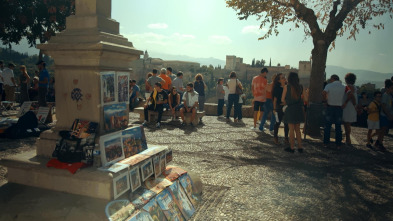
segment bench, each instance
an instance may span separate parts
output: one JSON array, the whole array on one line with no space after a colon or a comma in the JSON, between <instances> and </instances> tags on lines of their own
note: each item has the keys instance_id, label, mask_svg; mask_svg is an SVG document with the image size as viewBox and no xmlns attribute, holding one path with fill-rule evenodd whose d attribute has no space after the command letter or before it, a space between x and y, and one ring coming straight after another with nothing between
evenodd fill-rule
<instances>
[{"instance_id":1,"label":"bench","mask_svg":"<svg viewBox=\"0 0 393 221\"><path fill-rule=\"evenodd\" d=\"M153 111L149 110L148 113L149 114L148 118L149 122L155 122L158 116L158 112ZM140 116L140 121L143 122L145 118L144 117L144 107L136 107L135 109L134 107L134 112L139 114ZM198 124L200 119L205 115L205 114L204 110L203 112L197 111L194 121L192 122L195 126L196 125ZM192 113L185 113L184 115L186 123L190 123ZM164 117L165 116L172 117L172 115L171 111L164 111L162 116ZM176 117L180 117L180 111L176 111L175 113Z\"/></svg>"}]
</instances>

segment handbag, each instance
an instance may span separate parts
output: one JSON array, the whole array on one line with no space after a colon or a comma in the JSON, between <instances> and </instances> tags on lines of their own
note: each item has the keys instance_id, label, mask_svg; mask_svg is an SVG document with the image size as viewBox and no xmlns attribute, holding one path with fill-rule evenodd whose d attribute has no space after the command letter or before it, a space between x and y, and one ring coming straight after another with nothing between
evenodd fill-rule
<instances>
[{"instance_id":1,"label":"handbag","mask_svg":"<svg viewBox=\"0 0 393 221\"><path fill-rule=\"evenodd\" d=\"M238 81L236 78L236 89L235 94L237 94L239 95L243 94L243 89L239 86Z\"/></svg>"}]
</instances>

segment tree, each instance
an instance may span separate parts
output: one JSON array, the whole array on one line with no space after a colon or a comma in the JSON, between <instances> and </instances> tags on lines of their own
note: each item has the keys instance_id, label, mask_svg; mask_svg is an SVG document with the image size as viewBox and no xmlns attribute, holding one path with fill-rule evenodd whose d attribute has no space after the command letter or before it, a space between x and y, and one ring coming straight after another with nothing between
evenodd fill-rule
<instances>
[{"instance_id":1,"label":"tree","mask_svg":"<svg viewBox=\"0 0 393 221\"><path fill-rule=\"evenodd\" d=\"M267 62L263 59L261 59L261 67L264 67L266 63Z\"/></svg>"},{"instance_id":2,"label":"tree","mask_svg":"<svg viewBox=\"0 0 393 221\"><path fill-rule=\"evenodd\" d=\"M330 47L334 48L336 37L348 33L348 39L355 39L360 30L369 27L379 29L384 28L384 24L380 23L372 23L374 17L382 16L386 14L393 14L393 2L390 0L324 0L319 1L313 0L311 1L301 0L226 0L227 6L236 10L240 20L246 19L250 16L256 16L261 22L260 28L268 28L267 33L258 39L264 40L274 34L279 35L278 27L283 24L293 22L296 29L303 25L305 36L312 38L313 48L311 52L312 56L312 66L310 82L310 95L309 100L311 104L309 116L315 117L321 116L322 108L322 98L321 94L323 89L324 76L328 51ZM309 118L308 130L314 135L319 135L319 125L316 124L321 120Z\"/></svg>"},{"instance_id":3,"label":"tree","mask_svg":"<svg viewBox=\"0 0 393 221\"><path fill-rule=\"evenodd\" d=\"M36 46L36 41L39 40L39 43L44 43L57 33L65 29L66 17L67 17L75 12L75 0L11 0L9 1L1 1L0 6L3 10L0 14L0 39L4 45L8 45L10 48L12 43L18 44L23 38L26 38L31 47Z\"/></svg>"},{"instance_id":4,"label":"tree","mask_svg":"<svg viewBox=\"0 0 393 221\"><path fill-rule=\"evenodd\" d=\"M252 61L252 62L251 66L254 67L255 67L255 57Z\"/></svg>"},{"instance_id":5,"label":"tree","mask_svg":"<svg viewBox=\"0 0 393 221\"><path fill-rule=\"evenodd\" d=\"M255 64L255 67L261 67L261 63L258 59Z\"/></svg>"}]
</instances>

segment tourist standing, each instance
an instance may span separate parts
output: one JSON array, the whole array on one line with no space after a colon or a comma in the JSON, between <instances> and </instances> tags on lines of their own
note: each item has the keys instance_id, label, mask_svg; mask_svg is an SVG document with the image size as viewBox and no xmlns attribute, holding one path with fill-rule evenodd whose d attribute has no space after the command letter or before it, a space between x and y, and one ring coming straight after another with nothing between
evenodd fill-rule
<instances>
[{"instance_id":1,"label":"tourist standing","mask_svg":"<svg viewBox=\"0 0 393 221\"><path fill-rule=\"evenodd\" d=\"M0 61L0 103L3 99L2 100L3 94L3 78L2 74L4 66L4 63L1 59Z\"/></svg>"},{"instance_id":2,"label":"tourist standing","mask_svg":"<svg viewBox=\"0 0 393 221\"><path fill-rule=\"evenodd\" d=\"M162 88L162 87L161 83L157 82L155 85L154 90L146 101L145 105L144 106L144 117L145 119L142 125L146 126L148 122L148 111L151 110L157 112L158 112L158 116L156 125L156 129L161 127L161 118L162 118L164 103L165 105L168 101L168 95ZM151 102L151 104L148 103Z\"/></svg>"},{"instance_id":3,"label":"tourist standing","mask_svg":"<svg viewBox=\"0 0 393 221\"><path fill-rule=\"evenodd\" d=\"M160 71L160 73L159 77L163 79L164 81L164 83L162 83L162 88L168 95L169 91L170 86L171 88L172 83L171 78L167 75L167 71L166 68L162 68Z\"/></svg>"},{"instance_id":4,"label":"tourist standing","mask_svg":"<svg viewBox=\"0 0 393 221\"><path fill-rule=\"evenodd\" d=\"M180 71L176 74L176 78L172 81L172 85L174 88L175 86L177 90L178 91L176 92L180 94L180 99L182 99L182 96L185 90L183 84L183 72Z\"/></svg>"},{"instance_id":5,"label":"tourist standing","mask_svg":"<svg viewBox=\"0 0 393 221\"><path fill-rule=\"evenodd\" d=\"M326 85L322 93L324 106L326 107L325 123L324 132L324 140L323 142L325 147L328 147L330 140L330 133L332 124L335 124L335 142L337 148L341 148L342 140L342 132L341 127L343 111L342 107L345 91L345 87L340 81L339 77L336 75L332 75L330 79L330 83Z\"/></svg>"},{"instance_id":6,"label":"tourist standing","mask_svg":"<svg viewBox=\"0 0 393 221\"><path fill-rule=\"evenodd\" d=\"M348 73L345 77L346 86L345 91L344 98L344 102L342 106L343 110L343 118L342 118L344 126L346 138L346 145L352 145L350 136L351 132L351 124L357 121L357 112L355 106L356 108L357 102L357 90L355 86L354 85L356 81L356 75L352 73Z\"/></svg>"},{"instance_id":7,"label":"tourist standing","mask_svg":"<svg viewBox=\"0 0 393 221\"><path fill-rule=\"evenodd\" d=\"M288 85L283 89L283 93L281 101L287 106L284 112L284 122L288 124L289 130L289 134L290 148L285 148L285 152L286 151L294 153L295 139L295 133L296 137L298 146L298 152L301 153L303 152L302 142L300 128L300 123L304 123L304 117L303 102L302 98L303 88L299 83L299 79L298 74L294 72L290 72L288 78Z\"/></svg>"},{"instance_id":8,"label":"tourist standing","mask_svg":"<svg viewBox=\"0 0 393 221\"><path fill-rule=\"evenodd\" d=\"M276 76L276 74L275 73L272 77L272 82L268 84L267 83L266 92L266 101L264 104L264 110L262 118L260 123L259 130L263 131L265 129L264 126L269 114L271 115L270 119L270 123L269 130L271 134L273 133L275 122L275 118L273 114L272 113L273 109L272 92L272 88L274 80Z\"/></svg>"},{"instance_id":9,"label":"tourist standing","mask_svg":"<svg viewBox=\"0 0 393 221\"><path fill-rule=\"evenodd\" d=\"M366 146L371 149L372 149L372 145L373 141L372 136L372 131L375 130L375 134L379 135L380 131L380 118L381 106L382 94L379 90L374 93L374 100L370 103L366 109L368 114L367 125L368 125L367 142Z\"/></svg>"},{"instance_id":10,"label":"tourist standing","mask_svg":"<svg viewBox=\"0 0 393 221\"><path fill-rule=\"evenodd\" d=\"M204 111L205 97L205 88L207 87L204 81L203 80L203 75L199 73L195 76L194 89L198 94L200 96L198 97L199 109L197 110L201 111Z\"/></svg>"},{"instance_id":11,"label":"tourist standing","mask_svg":"<svg viewBox=\"0 0 393 221\"><path fill-rule=\"evenodd\" d=\"M380 123L380 129L381 129L377 140L375 145L378 149L382 151L386 151L386 149L383 144L384 137L390 126L393 119L393 106L392 108L393 100L393 96L392 98L393 90L393 82L389 80L390 81L385 81L385 93L383 93L382 98L381 104Z\"/></svg>"},{"instance_id":12,"label":"tourist standing","mask_svg":"<svg viewBox=\"0 0 393 221\"><path fill-rule=\"evenodd\" d=\"M162 86L165 82L165 80L158 76L157 75L158 71L157 69L153 69L152 72L152 76L148 78L147 82L146 83L146 84L150 90L149 89L150 94L154 91L155 87L156 82L157 83L160 83ZM150 96L151 95L147 96L150 97Z\"/></svg>"},{"instance_id":13,"label":"tourist standing","mask_svg":"<svg viewBox=\"0 0 393 221\"><path fill-rule=\"evenodd\" d=\"M239 94L236 93L236 87L241 87L239 88L243 89L243 87L240 81L237 79L236 72L232 71L229 76L229 79L227 83L229 91L228 98L228 102L226 116L226 121L229 122L230 122L230 115L232 107L233 104L234 106L234 122L238 122L239 115L241 110L240 111L239 100Z\"/></svg>"},{"instance_id":14,"label":"tourist standing","mask_svg":"<svg viewBox=\"0 0 393 221\"><path fill-rule=\"evenodd\" d=\"M222 117L223 116L224 98L225 94L224 85L223 87L224 80L223 78L219 78L217 83L216 90L216 94L218 102L217 109L217 115L218 117Z\"/></svg>"},{"instance_id":15,"label":"tourist standing","mask_svg":"<svg viewBox=\"0 0 393 221\"><path fill-rule=\"evenodd\" d=\"M149 97L150 97L151 92L153 89L149 83L148 84L148 79L153 75L152 72L150 72L146 75L145 84L145 94L144 98L147 99Z\"/></svg>"},{"instance_id":16,"label":"tourist standing","mask_svg":"<svg viewBox=\"0 0 393 221\"><path fill-rule=\"evenodd\" d=\"M15 68L15 64L11 63L9 63L7 68L4 69L2 74L3 78L3 83L5 95L5 100L14 102L15 100L15 89L17 86L14 76L14 74L13 69Z\"/></svg>"},{"instance_id":17,"label":"tourist standing","mask_svg":"<svg viewBox=\"0 0 393 221\"><path fill-rule=\"evenodd\" d=\"M28 86L29 88L30 81L30 77L28 73L27 72L26 67L25 65L21 65L20 68L21 73L19 81L20 89L20 104L22 105L24 101L29 101Z\"/></svg>"},{"instance_id":18,"label":"tourist standing","mask_svg":"<svg viewBox=\"0 0 393 221\"><path fill-rule=\"evenodd\" d=\"M253 107L254 111L253 115L254 119L254 124L252 128L254 130L256 130L256 125L258 118L258 110L262 116L263 112L263 108L264 104L266 101L266 91L267 81L266 76L268 72L268 68L262 68L260 74L257 76L253 78L251 87L253 96L254 96L253 103Z\"/></svg>"},{"instance_id":19,"label":"tourist standing","mask_svg":"<svg viewBox=\"0 0 393 221\"><path fill-rule=\"evenodd\" d=\"M136 80L129 80L130 95L129 102L129 110L131 111L138 105L139 101L138 96L139 98L140 89L138 85L136 84Z\"/></svg>"},{"instance_id":20,"label":"tourist standing","mask_svg":"<svg viewBox=\"0 0 393 221\"><path fill-rule=\"evenodd\" d=\"M273 91L272 95L273 99L273 114L276 119L277 117L276 122L274 128L274 134L273 132L274 140L275 144L278 144L278 132L281 122L283 122L284 113L283 108L283 103L281 100L283 92L283 90L287 83L285 75L281 73L279 73L274 80L272 89ZM285 143L289 143L288 135L289 127L288 129L288 124L284 122Z\"/></svg>"},{"instance_id":21,"label":"tourist standing","mask_svg":"<svg viewBox=\"0 0 393 221\"><path fill-rule=\"evenodd\" d=\"M166 73L169 78L170 76L171 80L172 81L178 76L172 73L172 68L171 67L167 67L167 73ZM172 86L174 86L173 84Z\"/></svg>"},{"instance_id":22,"label":"tourist standing","mask_svg":"<svg viewBox=\"0 0 393 221\"><path fill-rule=\"evenodd\" d=\"M39 74L38 91L38 103L41 108L41 106L45 107L47 106L46 102L47 92L48 94L49 77L50 79L49 74L46 68L46 64L44 61L40 60L40 61L36 63L37 66L40 72Z\"/></svg>"}]
</instances>

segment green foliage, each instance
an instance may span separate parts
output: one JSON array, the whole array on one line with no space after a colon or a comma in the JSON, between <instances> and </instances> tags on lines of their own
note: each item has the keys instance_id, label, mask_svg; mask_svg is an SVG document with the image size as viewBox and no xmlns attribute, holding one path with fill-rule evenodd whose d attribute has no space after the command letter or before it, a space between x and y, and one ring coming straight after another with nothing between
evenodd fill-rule
<instances>
[{"instance_id":1,"label":"green foliage","mask_svg":"<svg viewBox=\"0 0 393 221\"><path fill-rule=\"evenodd\" d=\"M7 1L1 1L0 4L1 11L0 16L0 39L4 45L8 45L10 47L12 43L18 44L22 38L26 38L31 47L36 45L36 40L39 40L39 43L44 43L57 33L65 29L66 17L67 17L75 12L75 0L9 0Z\"/></svg>"}]
</instances>

